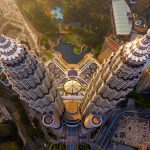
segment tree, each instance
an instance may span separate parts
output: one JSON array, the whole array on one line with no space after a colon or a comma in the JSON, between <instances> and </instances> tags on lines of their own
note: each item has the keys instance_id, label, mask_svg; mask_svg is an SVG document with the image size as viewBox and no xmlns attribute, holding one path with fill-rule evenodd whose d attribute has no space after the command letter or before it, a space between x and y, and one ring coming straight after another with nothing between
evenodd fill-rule
<instances>
[{"instance_id":1,"label":"tree","mask_svg":"<svg viewBox=\"0 0 150 150\"><path fill-rule=\"evenodd\" d=\"M40 33L48 38L53 39L51 40L56 40L57 34L59 30L55 21L51 19L50 20L50 16L47 12L46 14L45 8L46 6L42 3L41 5L41 2L34 0L32 1L22 1L22 4L20 1L21 9L26 16L37 31L40 32ZM48 47L48 42L46 39L44 43L44 44L48 49L49 45ZM46 3L49 1L47 0L45 1L47 2L43 1ZM41 44L43 45L43 41Z\"/></svg>"},{"instance_id":2,"label":"tree","mask_svg":"<svg viewBox=\"0 0 150 150\"><path fill-rule=\"evenodd\" d=\"M3 96L4 90L4 89L1 83L0 84L0 96Z\"/></svg>"},{"instance_id":3,"label":"tree","mask_svg":"<svg viewBox=\"0 0 150 150\"><path fill-rule=\"evenodd\" d=\"M147 9L149 5L150 7L150 1L148 0L143 0L145 1L141 0L138 0L136 4L135 4L133 8L134 12L138 13L139 15L143 15L146 9L146 7Z\"/></svg>"},{"instance_id":4,"label":"tree","mask_svg":"<svg viewBox=\"0 0 150 150\"><path fill-rule=\"evenodd\" d=\"M28 135L32 138L37 136L38 134L38 130L35 128L31 126L30 125L27 129L27 131Z\"/></svg>"},{"instance_id":5,"label":"tree","mask_svg":"<svg viewBox=\"0 0 150 150\"><path fill-rule=\"evenodd\" d=\"M26 125L30 125L30 121L28 117L25 109L21 101L18 96L12 96L11 99L12 103L16 106L17 109L18 107L19 116L22 123Z\"/></svg>"},{"instance_id":6,"label":"tree","mask_svg":"<svg viewBox=\"0 0 150 150\"><path fill-rule=\"evenodd\" d=\"M77 35L80 37L84 44L85 44L94 49L94 54L96 57L99 53L101 49L97 49L97 47L101 47L101 44L104 40L104 38L107 33L111 31L111 30L110 3L109 5L108 1L98 0L78 0L74 1L68 0L64 0L63 3L63 9L64 21L71 26L69 29L72 33Z\"/></svg>"},{"instance_id":7,"label":"tree","mask_svg":"<svg viewBox=\"0 0 150 150\"><path fill-rule=\"evenodd\" d=\"M37 128L39 125L39 120L38 119L34 117L32 121Z\"/></svg>"}]
</instances>

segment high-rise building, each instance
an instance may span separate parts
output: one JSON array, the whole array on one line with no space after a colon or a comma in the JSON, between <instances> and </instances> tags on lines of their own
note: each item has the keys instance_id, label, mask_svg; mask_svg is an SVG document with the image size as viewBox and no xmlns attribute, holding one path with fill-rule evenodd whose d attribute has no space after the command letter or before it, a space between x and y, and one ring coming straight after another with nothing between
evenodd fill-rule
<instances>
[{"instance_id":1,"label":"high-rise building","mask_svg":"<svg viewBox=\"0 0 150 150\"><path fill-rule=\"evenodd\" d=\"M59 94L60 92L57 88L53 78L52 77L51 72L47 72L44 66L40 60L28 50L26 46L22 44L18 44L13 40L2 35L0 37L0 61L4 71L13 89L20 95L20 99L28 103L30 107L39 112L43 115L42 123L47 127L57 128L55 129L61 128L61 124L65 124L68 126L77 125L81 125L84 133L88 131L92 128L100 126L102 123L102 118L101 114L105 113L108 110L115 107L118 103L125 99L125 97L133 88L139 79L148 58L148 54L150 53L150 29L146 35L141 38L138 38L134 41L121 45L118 51L115 44L115 51L111 51L110 56L103 60L99 65L97 70L93 77L92 81L88 83L88 87L81 100L77 99L78 97L77 93L82 91L82 83L78 82L78 78L69 80L64 83L63 89L66 93L65 97ZM114 48L114 44L111 44L110 48ZM55 70L55 64L53 67ZM62 118L64 120L59 120Z\"/></svg>"},{"instance_id":2,"label":"high-rise building","mask_svg":"<svg viewBox=\"0 0 150 150\"><path fill-rule=\"evenodd\" d=\"M110 57L106 60L104 61L96 75L94 76L93 80L89 86L86 94L85 99L81 106L81 112L83 116L92 113L103 113L107 111L107 110L116 106L120 101L124 100L126 95L131 91L133 90L133 88L137 82L141 73L142 73L144 66L148 58L148 54L150 53L150 30L149 30L146 35L133 41L121 46L119 50L115 53L112 53Z\"/></svg>"},{"instance_id":3,"label":"high-rise building","mask_svg":"<svg viewBox=\"0 0 150 150\"><path fill-rule=\"evenodd\" d=\"M48 73L41 62L32 54L29 51L25 45L19 44L18 44L13 40L2 35L0 37L0 53L1 57L0 58L1 64L6 75L13 89L20 95L20 99L28 103L30 107L44 115L47 114L52 114L53 112L57 113L57 115L61 116L64 108L64 107L60 97L58 91L52 78L50 73ZM54 116L53 119L55 118Z\"/></svg>"}]
</instances>

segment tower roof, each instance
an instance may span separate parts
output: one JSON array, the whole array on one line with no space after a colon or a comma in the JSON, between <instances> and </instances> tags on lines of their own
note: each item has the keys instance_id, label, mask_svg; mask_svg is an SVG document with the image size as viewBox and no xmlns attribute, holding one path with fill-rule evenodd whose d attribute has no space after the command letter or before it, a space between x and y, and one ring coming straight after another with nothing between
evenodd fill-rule
<instances>
[{"instance_id":1,"label":"tower roof","mask_svg":"<svg viewBox=\"0 0 150 150\"><path fill-rule=\"evenodd\" d=\"M22 54L23 46L22 48L19 44L18 46L15 41L11 39L4 36L5 35L0 35L0 52L1 56L0 59L1 61L5 61L5 63L12 63L12 61L19 57L20 57L21 52Z\"/></svg>"},{"instance_id":2,"label":"tower roof","mask_svg":"<svg viewBox=\"0 0 150 150\"><path fill-rule=\"evenodd\" d=\"M82 87L80 83L81 82L79 82L75 80L71 80L67 81L64 85L64 89L67 93L71 94L75 94L79 92L80 91Z\"/></svg>"},{"instance_id":3,"label":"tower roof","mask_svg":"<svg viewBox=\"0 0 150 150\"><path fill-rule=\"evenodd\" d=\"M148 58L148 56L150 52L150 29L146 32L148 33L141 38L138 38L133 41L126 44L123 49L124 53L124 55L127 61L132 64L137 65L144 64Z\"/></svg>"}]
</instances>

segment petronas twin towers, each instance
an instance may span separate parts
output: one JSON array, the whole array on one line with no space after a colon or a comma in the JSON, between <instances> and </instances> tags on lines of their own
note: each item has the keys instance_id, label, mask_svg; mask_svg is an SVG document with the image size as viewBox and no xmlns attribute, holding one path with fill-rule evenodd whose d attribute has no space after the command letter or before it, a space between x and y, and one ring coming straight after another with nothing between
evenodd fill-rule
<instances>
[{"instance_id":1,"label":"petronas twin towers","mask_svg":"<svg viewBox=\"0 0 150 150\"><path fill-rule=\"evenodd\" d=\"M87 92L80 106L80 110L85 127L90 128L100 125L101 118L99 116L111 108L114 108L120 101L124 100L126 95L131 91L137 82L147 60L150 52L150 29L146 35L131 42L122 45L118 51L114 53L106 60L104 62L93 78L92 82L88 86ZM1 34L0 39L0 61L4 71L13 89L20 95L20 99L28 103L30 107L44 115L43 116L43 122L45 126L50 127L59 128L61 124L61 119L65 110L64 104L62 100L54 80L53 79L51 74L46 70L44 66L40 60L29 51L25 45L18 44L13 40Z\"/></svg>"}]
</instances>

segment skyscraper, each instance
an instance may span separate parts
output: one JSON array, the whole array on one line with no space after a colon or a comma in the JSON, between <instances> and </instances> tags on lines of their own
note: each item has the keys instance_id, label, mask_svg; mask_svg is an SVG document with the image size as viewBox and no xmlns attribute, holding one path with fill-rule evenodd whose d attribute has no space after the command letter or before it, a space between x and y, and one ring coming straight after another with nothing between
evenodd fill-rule
<instances>
[{"instance_id":1,"label":"skyscraper","mask_svg":"<svg viewBox=\"0 0 150 150\"><path fill-rule=\"evenodd\" d=\"M62 115L62 114L64 107L54 82L51 76L44 67L42 63L34 55L30 53L26 46L21 44L18 44L13 40L2 35L0 37L0 53L1 57L0 58L1 64L13 89L20 95L20 99L28 103L30 107L39 112L43 114L53 114L54 111L58 116Z\"/></svg>"},{"instance_id":2,"label":"skyscraper","mask_svg":"<svg viewBox=\"0 0 150 150\"><path fill-rule=\"evenodd\" d=\"M131 91L139 79L148 58L150 42L150 29L146 35L141 38L138 38L134 41L125 44L120 47L118 51L112 52L109 58L105 59L93 77L92 82L88 86L84 99L78 102L77 99L70 99L70 94L67 98L67 101L62 101L58 90L52 77L51 72L48 73L41 61L29 51L24 44L18 44L13 40L2 35L0 37L0 58L1 64L13 89L19 94L21 99L28 103L30 107L44 115L43 116L43 124L47 127L59 128L61 124L60 116L63 116L63 122L67 121L69 126L72 122L77 124L82 122L85 128L89 129L100 126L102 123L102 118L100 114L104 113L111 108L115 107L120 101L124 100L126 95ZM64 84L64 90L65 90L74 97L76 93L82 89L82 86L76 81L72 82L70 81ZM77 83L69 86L69 83Z\"/></svg>"},{"instance_id":3,"label":"skyscraper","mask_svg":"<svg viewBox=\"0 0 150 150\"><path fill-rule=\"evenodd\" d=\"M131 91L132 91L139 78L139 77L143 70L143 68L148 58L148 54L150 53L150 29L145 36L141 38L137 38L137 39L133 41L121 46L120 48L116 53L112 53L112 54L108 59L104 61L99 70L93 79L93 80L89 86L86 94L85 99L81 107L81 112L83 116L92 113L103 113L107 111L107 110L116 106L120 101L124 100L126 95Z\"/></svg>"}]
</instances>

